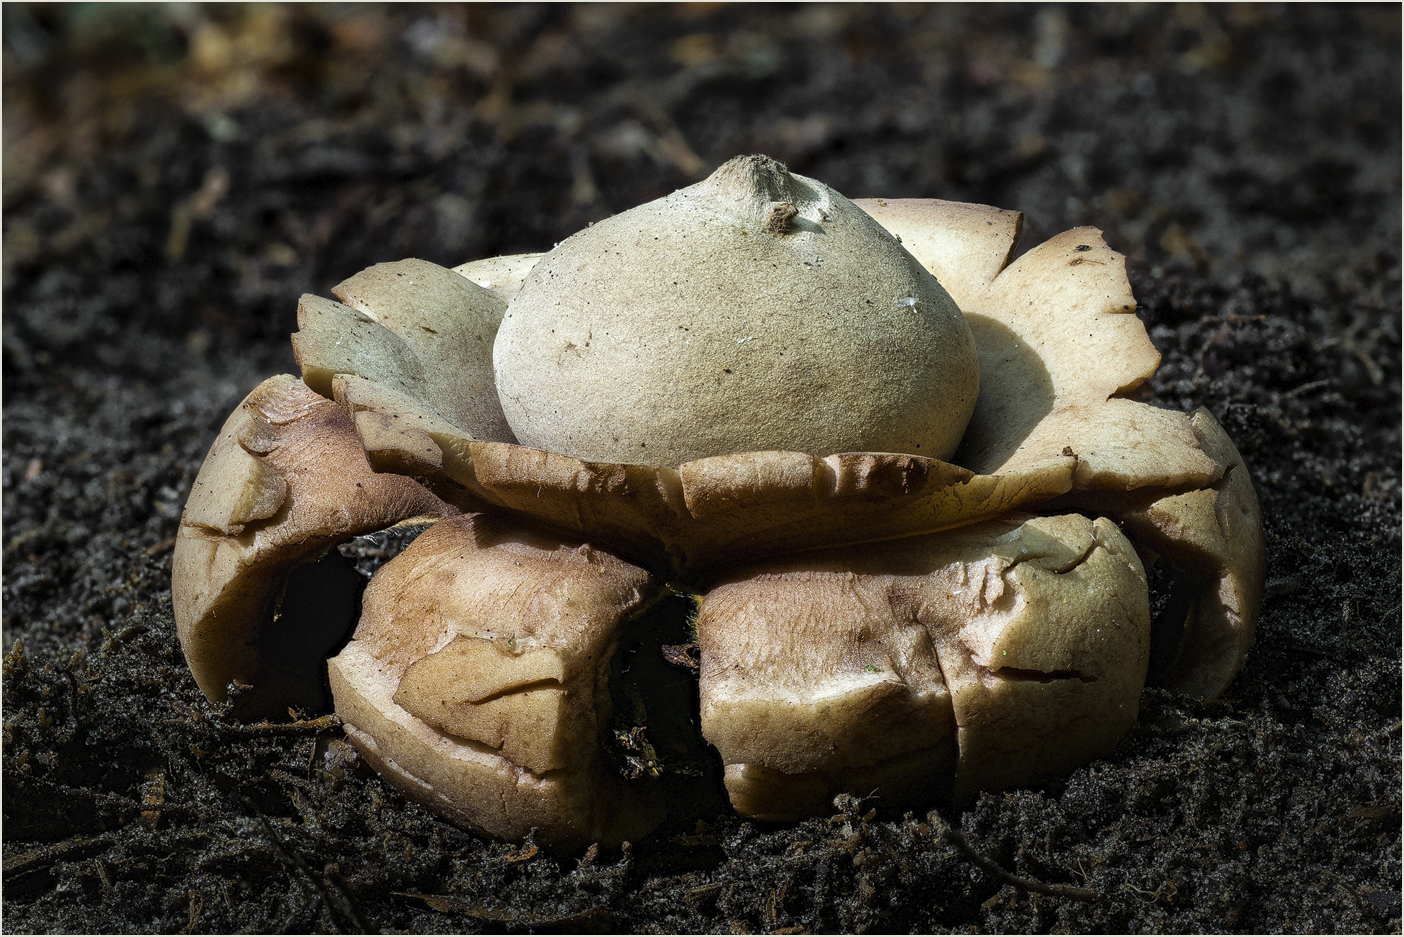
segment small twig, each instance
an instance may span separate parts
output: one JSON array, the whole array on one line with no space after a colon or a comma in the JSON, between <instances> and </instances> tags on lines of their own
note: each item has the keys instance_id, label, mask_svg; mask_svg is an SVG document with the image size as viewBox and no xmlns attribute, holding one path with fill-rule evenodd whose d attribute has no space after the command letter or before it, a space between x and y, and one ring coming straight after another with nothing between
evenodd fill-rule
<instances>
[{"instance_id":1,"label":"small twig","mask_svg":"<svg viewBox=\"0 0 1404 937\"><path fill-rule=\"evenodd\" d=\"M348 920L357 933L369 933L356 912L348 895L333 881L330 891L326 877L314 875L301 855L285 846L277 833L250 798L245 797L244 802L260 823L276 853L286 863L294 866L312 886L328 909L338 911ZM331 893L331 889L336 892L335 899Z\"/></svg>"},{"instance_id":2,"label":"small twig","mask_svg":"<svg viewBox=\"0 0 1404 937\"><path fill-rule=\"evenodd\" d=\"M598 905L573 914L561 917L545 916L515 909L500 910L451 895L438 895L395 891L393 895L423 901L432 909L441 913L459 913L478 920L495 923L514 924L540 930L553 930L564 929L569 932L584 932L587 927L593 929L609 919L609 909L603 905Z\"/></svg>"},{"instance_id":3,"label":"small twig","mask_svg":"<svg viewBox=\"0 0 1404 937\"><path fill-rule=\"evenodd\" d=\"M959 830L949 823L935 810L928 815L930 820L962 855L987 874L996 879L1019 889L1040 894L1086 901L1102 901L1101 895L1093 890L1067 885L1047 884L1012 874L1001 867L992 860L976 851Z\"/></svg>"},{"instance_id":4,"label":"small twig","mask_svg":"<svg viewBox=\"0 0 1404 937\"><path fill-rule=\"evenodd\" d=\"M151 804L119 795L62 784L42 778L24 777L22 782L45 788L62 797L84 800L98 805L139 812L150 811ZM207 808L182 804L162 803L160 810L171 813L203 819L212 815Z\"/></svg>"},{"instance_id":5,"label":"small twig","mask_svg":"<svg viewBox=\"0 0 1404 937\"><path fill-rule=\"evenodd\" d=\"M1334 882L1337 886L1354 904L1364 919L1370 920L1380 917L1380 913L1367 902L1340 876L1328 869L1321 869L1322 873Z\"/></svg>"},{"instance_id":6,"label":"small twig","mask_svg":"<svg viewBox=\"0 0 1404 937\"><path fill-rule=\"evenodd\" d=\"M170 537L149 546L142 550L144 556L153 557L172 548L176 542L176 537Z\"/></svg>"},{"instance_id":7,"label":"small twig","mask_svg":"<svg viewBox=\"0 0 1404 937\"><path fill-rule=\"evenodd\" d=\"M105 833L90 837L76 837L56 844L46 845L15 855L7 855L3 862L3 870L5 877L13 876L37 868L45 868L61 861L66 861L85 857L108 848L116 842L116 833Z\"/></svg>"},{"instance_id":8,"label":"small twig","mask_svg":"<svg viewBox=\"0 0 1404 937\"><path fill-rule=\"evenodd\" d=\"M320 718L281 723L264 722L246 725L232 724L222 727L226 733L244 737L269 737L298 736L330 730L340 727L341 721L334 713Z\"/></svg>"},{"instance_id":9,"label":"small twig","mask_svg":"<svg viewBox=\"0 0 1404 937\"><path fill-rule=\"evenodd\" d=\"M1331 379L1321 379L1303 384L1284 394L1284 398L1291 398L1327 385L1331 383Z\"/></svg>"}]
</instances>

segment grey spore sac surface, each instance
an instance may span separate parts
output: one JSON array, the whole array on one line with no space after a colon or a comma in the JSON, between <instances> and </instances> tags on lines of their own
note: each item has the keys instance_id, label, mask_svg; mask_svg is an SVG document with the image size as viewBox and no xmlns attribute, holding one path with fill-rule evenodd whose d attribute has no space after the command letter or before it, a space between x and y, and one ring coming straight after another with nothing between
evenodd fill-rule
<instances>
[{"instance_id":1,"label":"grey spore sac surface","mask_svg":"<svg viewBox=\"0 0 1404 937\"><path fill-rule=\"evenodd\" d=\"M820 182L795 175L768 156L734 157L702 182L586 227L540 260L505 313L492 356L503 407L518 439L527 445L595 461L671 465L732 452L782 450L824 455L848 451L904 452L948 460L955 450L979 396L978 359L970 329L946 290L868 214Z\"/></svg>"},{"instance_id":2,"label":"grey spore sac surface","mask_svg":"<svg viewBox=\"0 0 1404 937\"><path fill-rule=\"evenodd\" d=\"M944 931L1382 932L1400 930L1400 15L1398 6L628 6L240 7L4 5L3 805L5 929L17 932ZM1183 411L1208 406L1253 471L1267 524L1269 593L1247 666L1219 701L1145 690L1138 722L1111 754L1049 788L982 797L964 812L890 814L871 801L843 800L831 816L790 825L750 824L727 812L715 766L705 759L662 765L689 805L628 850L565 857L480 839L430 817L364 768L320 712L285 727L241 725L200 696L176 646L169 591L170 550L183 500L220 423L260 378L291 369L296 303L376 263L416 256L448 267L482 256L544 250L591 223L693 183L740 153L765 153L851 197L945 197L1026 211L1025 249L1073 225L1094 224L1129 259L1131 283L1163 363L1145 398ZM688 673L649 657L676 637L658 634L622 652L668 673ZM1015 887L969 853L1025 879L1060 887L1050 894ZM621 738L620 765L642 759L647 731ZM347 551L378 559L386 545L368 541ZM687 714L656 723L686 732Z\"/></svg>"}]
</instances>

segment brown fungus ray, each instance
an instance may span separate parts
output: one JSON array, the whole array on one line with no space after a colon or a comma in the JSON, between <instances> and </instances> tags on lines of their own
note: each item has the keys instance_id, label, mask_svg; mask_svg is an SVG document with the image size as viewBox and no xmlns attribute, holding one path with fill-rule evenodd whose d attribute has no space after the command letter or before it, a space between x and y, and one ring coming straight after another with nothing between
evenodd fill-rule
<instances>
[{"instance_id":1,"label":"brown fungus ray","mask_svg":"<svg viewBox=\"0 0 1404 937\"><path fill-rule=\"evenodd\" d=\"M1149 652L1149 612L1142 563L1113 523L1071 515L1046 518L1015 517L863 548L816 551L737 570L705 594L699 617L703 733L723 757L727 789L738 812L761 819L792 819L820 812L838 792L877 792L889 806L911 805L949 796L966 803L977 792L1039 783L1109 751L1135 718Z\"/></svg>"},{"instance_id":2,"label":"brown fungus ray","mask_svg":"<svg viewBox=\"0 0 1404 937\"><path fill-rule=\"evenodd\" d=\"M458 822L506 839L522 839L534 830L541 844L571 850L596 842L612 844L642 836L662 818L658 793L646 785L626 784L606 763L602 745L610 723L609 664L625 623L659 594L659 586L646 572L592 546L546 536L502 518L470 513L434 525L378 573L365 593L362 617L351 642L330 662L330 679L337 710L353 743L377 769L410 796Z\"/></svg>"},{"instance_id":3,"label":"brown fungus ray","mask_svg":"<svg viewBox=\"0 0 1404 937\"><path fill-rule=\"evenodd\" d=\"M315 648L291 634L273 634L293 626L275 608L292 572L338 543L412 519L438 519L458 512L411 478L373 471L345 410L311 391L295 377L281 374L258 385L225 423L195 481L178 532L172 568L172 597L178 633L185 656L202 691L210 700L223 701L232 682L253 687L240 702L240 715L285 716L288 705L313 710L322 704L321 661L342 635L314 637ZM270 660L289 655L310 655L304 668L298 660ZM295 680L289 675L307 670L312 676ZM327 587L325 576L313 586Z\"/></svg>"}]
</instances>

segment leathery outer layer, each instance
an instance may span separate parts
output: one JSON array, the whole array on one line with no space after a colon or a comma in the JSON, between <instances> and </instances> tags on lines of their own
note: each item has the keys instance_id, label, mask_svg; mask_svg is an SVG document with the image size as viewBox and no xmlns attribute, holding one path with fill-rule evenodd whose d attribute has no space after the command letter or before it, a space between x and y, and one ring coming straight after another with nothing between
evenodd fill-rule
<instances>
[{"instance_id":1,"label":"leathery outer layer","mask_svg":"<svg viewBox=\"0 0 1404 937\"><path fill-rule=\"evenodd\" d=\"M336 288L348 306L305 296L296 347L303 377L276 376L254 391L215 441L186 509L176 550L172 594L183 648L203 691L214 701L236 689L241 715L276 717L322 705L317 674L357 607L340 574L320 572L337 543L403 522L432 525L366 587L354 636L329 663L330 689L351 741L391 782L457 824L562 849L639 838L665 815L660 785L649 776L626 780L606 755L614 712L611 659L624 634L665 595L696 594L702 733L718 752L734 807L747 816L782 820L826 811L837 792L876 793L888 804L914 804L1039 783L1109 751L1133 721L1146 676L1166 687L1215 696L1234 678L1251 639L1263 585L1262 521L1246 468L1213 416L1162 410L1127 398L1157 367L1118 255L1089 227L1064 233L1009 263L1021 221L1016 212L929 200L856 200L937 279L968 320L980 361L980 396L953 463L906 453L735 452L672 465L606 463L519 446L492 400L481 405L441 373L444 359L463 354L474 388L484 388L490 332L539 256L492 258L448 271L418 261L386 266ZM1168 567L1176 598L1151 622L1145 567Z\"/></svg>"}]
</instances>

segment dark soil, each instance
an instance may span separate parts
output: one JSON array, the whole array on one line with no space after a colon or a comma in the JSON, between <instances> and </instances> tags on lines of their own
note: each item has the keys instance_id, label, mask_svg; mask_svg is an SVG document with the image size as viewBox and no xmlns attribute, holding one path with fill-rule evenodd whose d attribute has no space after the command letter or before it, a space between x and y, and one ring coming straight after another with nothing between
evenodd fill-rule
<instances>
[{"instance_id":1,"label":"dark soil","mask_svg":"<svg viewBox=\"0 0 1404 937\"><path fill-rule=\"evenodd\" d=\"M15 932L449 931L1100 931L1367 932L1400 930L1400 8L1396 5L958 7L947 6L248 6L4 5L4 929ZM1139 722L1113 753L1052 788L985 797L965 812L869 819L870 803L846 802L830 817L777 828L730 817L713 789L629 851L562 858L465 834L427 815L355 762L330 721L273 729L242 726L200 696L175 644L168 581L172 542L185 495L221 420L261 377L294 367L287 341L300 292L320 292L371 263L414 256L449 265L489 254L544 249L587 223L690 183L733 154L764 151L852 196L937 196L1017 208L1029 214L1027 245L1073 225L1094 224L1127 256L1142 315L1164 357L1153 400L1216 413L1253 470L1268 525L1269 593L1251 657L1223 700L1203 701L1148 688ZM1014 886L970 855L1054 888L1051 895Z\"/></svg>"}]
</instances>

